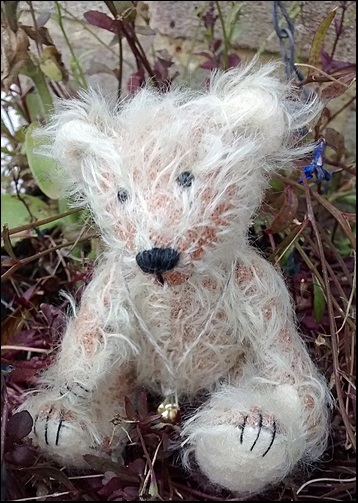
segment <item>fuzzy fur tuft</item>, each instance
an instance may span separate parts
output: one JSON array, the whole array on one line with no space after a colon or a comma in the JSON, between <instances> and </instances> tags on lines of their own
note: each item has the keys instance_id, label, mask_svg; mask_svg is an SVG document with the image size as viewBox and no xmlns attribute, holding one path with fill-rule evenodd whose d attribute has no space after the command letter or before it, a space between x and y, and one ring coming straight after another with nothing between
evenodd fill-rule
<instances>
[{"instance_id":1,"label":"fuzzy fur tuft","mask_svg":"<svg viewBox=\"0 0 358 503\"><path fill-rule=\"evenodd\" d=\"M259 206L271 173L284 167L289 169L294 160L313 149L313 145L298 146L299 132L317 118L322 105L314 98L304 104L296 97L293 89L275 78L276 66L269 64L258 68L254 66L213 74L208 91L199 92L177 89L162 95L148 88L118 106L91 89L81 94L80 99L61 103L48 126L39 132L49 146L42 151L57 161L59 178L66 193L78 204L90 207L107 247L96 266L95 274L66 329L55 363L41 376L42 388L22 405L36 418L32 439L48 454L64 464L81 464L83 453L106 450L111 437L113 454L123 449L125 433L111 431L111 419L123 411L123 396L134 396L138 386L144 386L168 400L194 397L205 390L210 398L183 425L183 461L189 468L192 458L211 482L241 495L254 494L279 481L300 462L316 460L323 453L327 435L327 407L329 396L325 382L317 372L298 333L287 288L279 274L248 245L247 232L251 218Z\"/></svg>"}]
</instances>

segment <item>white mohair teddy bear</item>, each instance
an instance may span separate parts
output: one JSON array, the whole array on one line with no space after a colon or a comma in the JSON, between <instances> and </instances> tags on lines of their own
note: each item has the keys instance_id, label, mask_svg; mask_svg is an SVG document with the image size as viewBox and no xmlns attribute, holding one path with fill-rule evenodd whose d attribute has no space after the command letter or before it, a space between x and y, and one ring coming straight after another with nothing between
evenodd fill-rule
<instances>
[{"instance_id":1,"label":"white mohair teddy bear","mask_svg":"<svg viewBox=\"0 0 358 503\"><path fill-rule=\"evenodd\" d=\"M58 162L60 178L75 203L90 207L106 247L95 268L94 275L66 329L55 363L41 375L41 389L27 397L22 407L34 416L33 441L45 454L68 466L87 467L82 455L99 451L110 437L114 456L120 453L129 437L122 428L113 429L112 417L124 413L124 396L133 397L141 385L170 402L181 403L204 393L207 401L182 423L183 462L189 467L193 462L212 483L240 495L253 495L282 480L299 462L310 462L321 456L327 440L329 395L325 382L317 372L298 333L288 291L279 273L250 246L247 233L253 215L261 203L270 175L313 149L312 145L299 148L296 143L304 127L319 116L321 105L315 98L303 104L288 84L279 83L274 63L261 66L251 65L212 76L208 89L199 92L179 89L162 94L147 88L117 106L93 90L84 92L78 100L62 101L50 124L39 132L52 145L47 153Z\"/></svg>"}]
</instances>

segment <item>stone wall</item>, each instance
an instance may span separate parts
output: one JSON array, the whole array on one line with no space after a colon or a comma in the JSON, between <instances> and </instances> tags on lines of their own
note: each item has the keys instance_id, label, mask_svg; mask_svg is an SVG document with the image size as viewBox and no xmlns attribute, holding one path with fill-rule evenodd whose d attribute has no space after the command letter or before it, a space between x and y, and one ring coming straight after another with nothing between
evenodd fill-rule
<instances>
[{"instance_id":1,"label":"stone wall","mask_svg":"<svg viewBox=\"0 0 358 503\"><path fill-rule=\"evenodd\" d=\"M205 1L140 1L140 10L150 18L150 25L157 34L152 37L140 37L147 46L153 43L156 50L164 47L180 61L184 59L194 38L198 49L204 48L204 31L198 28L198 12L207 9L211 2ZM256 52L260 47L267 53L279 56L279 47L277 38L273 30L271 1L254 1L238 2L220 1L220 5L226 18L230 15L234 4L243 4L235 41L238 50ZM94 9L108 14L108 10L103 1L60 1L70 14L64 14L66 19L65 24L71 35L71 39L85 64L92 60L110 65L113 55L113 61L117 63L115 52L104 51L104 47L85 30L82 23L86 23L83 16L84 12ZM283 3L294 19L295 27L296 55L300 58L307 59L313 37L321 20L338 5L339 1L287 1ZM355 5L351 5L346 14L345 32L337 48L336 54L339 58L352 61L356 59L356 20ZM54 15L54 3L50 1L33 1L33 7L37 13L49 11ZM56 43L63 47L65 55L67 51L55 22L52 20L48 22L51 26L50 32L58 35ZM107 31L89 27L107 44L113 36ZM30 20L28 2L21 1L19 7L25 11L24 18ZM327 46L331 46L334 38L334 29L333 24L328 31Z\"/></svg>"},{"instance_id":2,"label":"stone wall","mask_svg":"<svg viewBox=\"0 0 358 503\"><path fill-rule=\"evenodd\" d=\"M145 24L144 18L149 20L149 25L153 30L153 34L139 37L148 54L158 51L163 51L171 56L175 63L171 71L179 69L180 73L192 86L201 85L206 73L197 68L203 58L193 55L207 48L202 27L198 29L199 23L198 12L208 9L209 1L147 1L139 3L139 8L143 16L138 17L139 24ZM69 12L64 14L64 26L70 37L73 48L88 76L91 85L99 85L109 92L115 92L117 81L111 70L118 67L118 45L110 45L114 35L104 30L88 25L83 16L84 12L92 9L108 13L107 7L100 1L61 1L61 5ZM243 58L250 58L259 50L264 58L280 58L278 39L273 29L271 1L257 1L235 2L221 1L220 5L225 19L229 19L234 5L243 4L234 39L236 52ZM294 19L295 28L296 56L300 61L306 61L313 38L319 24L330 11L338 5L338 1L287 1L283 3ZM356 21L355 2L351 2L351 6L347 11L344 35L337 48L336 56L343 60L356 61ZM38 16L41 12L51 12L52 16L46 25L54 39L55 44L63 54L64 60L68 66L70 59L69 51L55 18L54 2L35 1L31 2ZM350 107L339 118L339 128L342 132L346 129L350 151L355 148L355 109ZM133 71L134 63L131 53L124 44L124 83ZM27 2L22 1L20 7L23 11L21 22L32 24L32 20ZM347 93L342 99L333 100L332 107L338 109L351 93ZM334 26L330 27L327 40L327 48L331 46L334 39Z\"/></svg>"}]
</instances>

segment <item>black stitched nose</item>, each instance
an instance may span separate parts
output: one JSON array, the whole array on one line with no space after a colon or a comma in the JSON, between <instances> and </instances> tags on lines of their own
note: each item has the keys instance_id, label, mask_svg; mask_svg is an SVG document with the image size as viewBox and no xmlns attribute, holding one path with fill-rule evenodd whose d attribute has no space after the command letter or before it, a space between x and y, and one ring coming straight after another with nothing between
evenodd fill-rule
<instances>
[{"instance_id":1,"label":"black stitched nose","mask_svg":"<svg viewBox=\"0 0 358 503\"><path fill-rule=\"evenodd\" d=\"M180 256L179 252L174 249L170 248L152 248L152 249L141 252L136 255L136 259L137 263L144 273L155 273L159 274L163 273L172 269L177 265Z\"/></svg>"}]
</instances>

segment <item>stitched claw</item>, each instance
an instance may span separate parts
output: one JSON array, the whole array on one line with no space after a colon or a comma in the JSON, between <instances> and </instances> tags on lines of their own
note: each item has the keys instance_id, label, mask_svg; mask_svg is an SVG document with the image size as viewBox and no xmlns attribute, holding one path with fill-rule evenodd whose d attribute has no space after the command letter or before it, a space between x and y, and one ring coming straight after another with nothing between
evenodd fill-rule
<instances>
[{"instance_id":1,"label":"stitched claw","mask_svg":"<svg viewBox=\"0 0 358 503\"><path fill-rule=\"evenodd\" d=\"M274 442L276 435L277 430L276 423L274 420L273 425L272 436L271 441L267 449L263 454L262 457L265 457L267 453L268 453L272 446Z\"/></svg>"},{"instance_id":2,"label":"stitched claw","mask_svg":"<svg viewBox=\"0 0 358 503\"><path fill-rule=\"evenodd\" d=\"M78 382L71 385L65 385L64 388L61 388L60 393L61 396L65 396L65 395L69 398L73 398L83 400L89 399L88 398L90 394L90 390Z\"/></svg>"},{"instance_id":3,"label":"stitched claw","mask_svg":"<svg viewBox=\"0 0 358 503\"><path fill-rule=\"evenodd\" d=\"M241 445L243 443L243 439L244 431L247 421L248 416L245 416L243 423L241 427L240 442Z\"/></svg>"},{"instance_id":4,"label":"stitched claw","mask_svg":"<svg viewBox=\"0 0 358 503\"><path fill-rule=\"evenodd\" d=\"M241 430L239 440L241 446L245 441L246 436L245 432L247 429L248 438L246 442L252 441L252 445L247 452L252 452L260 443L260 450L263 446L263 442L267 440L269 444L261 457L265 457L271 449L274 443L277 433L277 424L271 417L265 416L255 410L252 415L243 416L241 424L237 426ZM267 432L265 436L261 439L263 432ZM267 433L271 433L270 441L267 434Z\"/></svg>"},{"instance_id":5,"label":"stitched claw","mask_svg":"<svg viewBox=\"0 0 358 503\"><path fill-rule=\"evenodd\" d=\"M250 449L250 451L252 451L256 444L259 438L261 432L263 421L263 417L261 413L259 416L260 417L259 421L257 437L256 438Z\"/></svg>"}]
</instances>

